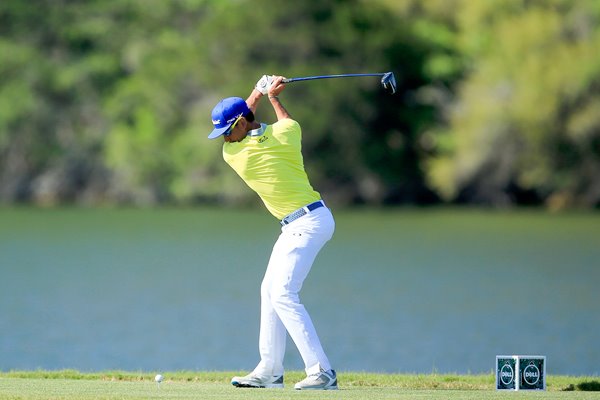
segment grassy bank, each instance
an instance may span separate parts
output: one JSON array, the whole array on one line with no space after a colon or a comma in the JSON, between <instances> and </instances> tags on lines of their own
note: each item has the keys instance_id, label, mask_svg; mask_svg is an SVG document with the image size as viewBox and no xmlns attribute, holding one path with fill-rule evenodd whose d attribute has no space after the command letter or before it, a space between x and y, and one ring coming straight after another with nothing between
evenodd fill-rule
<instances>
[{"instance_id":1,"label":"grassy bank","mask_svg":"<svg viewBox=\"0 0 600 400\"><path fill-rule=\"evenodd\" d=\"M0 373L0 399L193 399L349 399L489 399L522 398L565 399L600 399L600 377L549 376L547 382L547 392L530 392L510 393L494 391L494 375L451 375L445 374L411 375L339 372L340 390L336 392L299 392L293 390L293 383L303 378L302 372L291 372L286 374L286 390L254 390L233 388L228 382L235 372L164 372L165 380L159 387L154 381L155 373L113 371L94 373L85 373L69 370L59 371L16 371Z\"/></svg>"}]
</instances>

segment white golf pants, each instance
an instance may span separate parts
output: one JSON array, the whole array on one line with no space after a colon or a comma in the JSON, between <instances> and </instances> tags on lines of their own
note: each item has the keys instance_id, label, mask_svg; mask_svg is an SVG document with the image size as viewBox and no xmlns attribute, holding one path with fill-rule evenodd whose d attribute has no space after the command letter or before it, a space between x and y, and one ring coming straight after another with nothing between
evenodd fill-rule
<instances>
[{"instance_id":1,"label":"white golf pants","mask_svg":"<svg viewBox=\"0 0 600 400\"><path fill-rule=\"evenodd\" d=\"M260 375L282 375L284 371L283 362L285 352L287 331L298 349L305 365L305 370L308 375L318 372L321 368L326 371L332 368L325 354L311 319L306 309L300 302L299 293L317 255L327 241L331 240L335 227L333 216L327 207L321 207L282 227L282 231L273 249L261 287L261 314L259 344L261 360L253 372Z\"/></svg>"}]
</instances>

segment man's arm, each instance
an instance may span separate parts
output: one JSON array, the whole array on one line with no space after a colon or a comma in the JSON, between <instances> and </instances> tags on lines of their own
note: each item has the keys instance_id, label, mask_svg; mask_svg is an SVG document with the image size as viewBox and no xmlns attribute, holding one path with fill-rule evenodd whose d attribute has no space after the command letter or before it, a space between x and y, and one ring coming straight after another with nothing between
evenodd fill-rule
<instances>
[{"instance_id":1,"label":"man's arm","mask_svg":"<svg viewBox=\"0 0 600 400\"><path fill-rule=\"evenodd\" d=\"M291 118L290 114L287 111L279 100L278 96L285 88L285 84L281 81L285 78L281 76L278 76L274 78L273 82L268 91L268 96L272 106L276 114L278 121L284 119Z\"/></svg>"},{"instance_id":2,"label":"man's arm","mask_svg":"<svg viewBox=\"0 0 600 400\"><path fill-rule=\"evenodd\" d=\"M256 109L260 100L263 96L263 94L256 89L253 89L252 93L250 95L246 100L246 102L250 110L254 113L256 112Z\"/></svg>"},{"instance_id":3,"label":"man's arm","mask_svg":"<svg viewBox=\"0 0 600 400\"><path fill-rule=\"evenodd\" d=\"M263 96L268 94L268 90L272 84L275 76L269 75L263 75L257 82L254 89L250 95L247 99L246 102L250 110L254 113L256 112L256 109L261 98Z\"/></svg>"}]
</instances>

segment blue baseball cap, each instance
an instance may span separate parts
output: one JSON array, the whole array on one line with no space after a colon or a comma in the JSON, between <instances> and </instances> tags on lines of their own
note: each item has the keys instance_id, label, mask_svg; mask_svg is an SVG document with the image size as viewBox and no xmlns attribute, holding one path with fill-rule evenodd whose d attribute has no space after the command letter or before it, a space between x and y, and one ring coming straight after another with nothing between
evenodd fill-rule
<instances>
[{"instance_id":1,"label":"blue baseball cap","mask_svg":"<svg viewBox=\"0 0 600 400\"><path fill-rule=\"evenodd\" d=\"M230 97L222 100L212 109L212 122L214 126L214 130L208 136L209 139L214 139L220 136L226 132L236 120L239 117L248 114L250 111L246 103L242 98L236 97Z\"/></svg>"}]
</instances>

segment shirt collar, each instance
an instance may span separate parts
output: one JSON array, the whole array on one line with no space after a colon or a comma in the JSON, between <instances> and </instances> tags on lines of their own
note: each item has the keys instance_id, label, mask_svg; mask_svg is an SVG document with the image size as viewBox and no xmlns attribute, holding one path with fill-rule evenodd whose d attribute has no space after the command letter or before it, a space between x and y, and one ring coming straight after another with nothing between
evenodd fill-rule
<instances>
[{"instance_id":1,"label":"shirt collar","mask_svg":"<svg viewBox=\"0 0 600 400\"><path fill-rule=\"evenodd\" d=\"M268 124L264 123L259 124L261 125L260 128L255 129L248 132L248 136L255 137L263 135L265 132Z\"/></svg>"}]
</instances>

